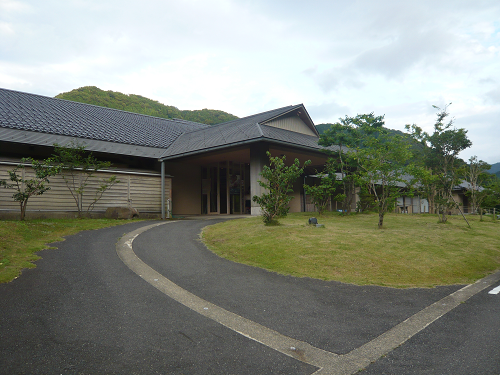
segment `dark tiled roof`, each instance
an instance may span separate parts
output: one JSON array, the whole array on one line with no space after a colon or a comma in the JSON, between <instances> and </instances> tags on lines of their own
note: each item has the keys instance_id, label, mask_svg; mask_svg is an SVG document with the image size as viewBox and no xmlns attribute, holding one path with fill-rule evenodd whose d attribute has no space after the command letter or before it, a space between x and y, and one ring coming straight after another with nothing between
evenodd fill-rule
<instances>
[{"instance_id":1,"label":"dark tiled roof","mask_svg":"<svg viewBox=\"0 0 500 375\"><path fill-rule=\"evenodd\" d=\"M271 117L262 114L231 121L208 128L186 133L178 137L166 151L162 154L162 158L167 159L212 150L218 148L231 146L254 141L263 140L276 143L286 144L292 146L320 151L326 148L318 145L318 137L303 134L254 122L256 118L259 119L266 119ZM337 145L327 148L334 151L338 150ZM276 112L287 113L282 109L268 112L265 113ZM294 107L285 107L294 109Z\"/></svg>"},{"instance_id":2,"label":"dark tiled roof","mask_svg":"<svg viewBox=\"0 0 500 375\"><path fill-rule=\"evenodd\" d=\"M167 150L163 153L162 157L171 157L193 152L207 150L222 146L226 146L258 138L262 136L258 124L239 123L231 124L218 125L184 134L177 138Z\"/></svg>"},{"instance_id":3,"label":"dark tiled roof","mask_svg":"<svg viewBox=\"0 0 500 375\"><path fill-rule=\"evenodd\" d=\"M95 140L141 146L160 148L167 148L180 135L186 132L210 127L207 125L178 119L172 120L159 118L102 107L47 97L4 89L0 89L0 127Z\"/></svg>"},{"instance_id":4,"label":"dark tiled roof","mask_svg":"<svg viewBox=\"0 0 500 375\"><path fill-rule=\"evenodd\" d=\"M47 145L51 145L55 142L63 144L71 137L86 140L90 150L97 151L157 158L161 156L167 159L260 140L320 151L323 147L317 144L317 137L265 125L269 121L293 111L302 109L306 112L302 104L284 107L211 126L179 119L164 119L102 107L25 93L0 88L0 139L14 142Z\"/></svg>"}]
</instances>

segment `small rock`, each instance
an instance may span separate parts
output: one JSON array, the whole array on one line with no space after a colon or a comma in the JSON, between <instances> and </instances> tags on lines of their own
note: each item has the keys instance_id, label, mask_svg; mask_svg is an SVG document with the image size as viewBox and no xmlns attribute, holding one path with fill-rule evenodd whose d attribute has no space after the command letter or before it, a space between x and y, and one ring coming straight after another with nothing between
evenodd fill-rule
<instances>
[{"instance_id":1,"label":"small rock","mask_svg":"<svg viewBox=\"0 0 500 375\"><path fill-rule=\"evenodd\" d=\"M139 212L135 209L131 207L109 207L106 211L105 216L106 218L117 219L129 219L137 217L139 217Z\"/></svg>"}]
</instances>

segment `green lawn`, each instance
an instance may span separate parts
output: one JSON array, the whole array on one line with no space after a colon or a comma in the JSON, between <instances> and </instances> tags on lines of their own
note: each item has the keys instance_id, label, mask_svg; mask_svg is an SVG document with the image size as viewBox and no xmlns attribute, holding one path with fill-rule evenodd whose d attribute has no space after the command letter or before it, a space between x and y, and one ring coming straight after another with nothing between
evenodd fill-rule
<instances>
[{"instance_id":1,"label":"green lawn","mask_svg":"<svg viewBox=\"0 0 500 375\"><path fill-rule=\"evenodd\" d=\"M18 276L23 268L32 268L36 266L32 262L40 258L35 252L48 248L46 244L62 240L63 236L71 235L83 230L98 229L127 223L127 221L121 221L105 219L40 219L42 220L18 221L0 221L0 283L5 282L9 282Z\"/></svg>"},{"instance_id":2,"label":"green lawn","mask_svg":"<svg viewBox=\"0 0 500 375\"><path fill-rule=\"evenodd\" d=\"M316 228L306 224L312 213L298 213L281 220L282 225L271 227L264 226L261 219L257 217L229 221L208 227L203 231L203 240L212 251L221 256L234 261L260 267L283 274L337 281L361 285L370 284L397 287L430 287L438 285L463 284L471 283L500 268L500 224L487 217L482 223L476 216L467 216L472 228L470 230L461 216L451 216L447 224L438 224L437 215L408 215L388 214L384 221L385 229L379 230L377 226L378 216L370 214L343 216L334 213L318 218L325 228Z\"/></svg>"}]
</instances>

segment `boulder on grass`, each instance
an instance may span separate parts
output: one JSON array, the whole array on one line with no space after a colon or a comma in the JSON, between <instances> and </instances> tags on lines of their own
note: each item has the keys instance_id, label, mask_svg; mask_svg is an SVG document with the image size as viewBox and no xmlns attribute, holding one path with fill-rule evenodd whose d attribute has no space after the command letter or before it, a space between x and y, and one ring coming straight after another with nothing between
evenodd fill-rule
<instances>
[{"instance_id":1,"label":"boulder on grass","mask_svg":"<svg viewBox=\"0 0 500 375\"><path fill-rule=\"evenodd\" d=\"M134 218L139 217L139 212L135 209L131 207L109 207L106 211L105 216L106 218L115 219L130 219Z\"/></svg>"}]
</instances>

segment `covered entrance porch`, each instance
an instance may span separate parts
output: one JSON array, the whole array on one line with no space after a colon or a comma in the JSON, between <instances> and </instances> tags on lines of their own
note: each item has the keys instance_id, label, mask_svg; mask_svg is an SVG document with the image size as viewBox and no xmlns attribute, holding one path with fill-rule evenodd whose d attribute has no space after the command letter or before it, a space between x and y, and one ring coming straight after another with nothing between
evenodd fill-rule
<instances>
[{"instance_id":1,"label":"covered entrance porch","mask_svg":"<svg viewBox=\"0 0 500 375\"><path fill-rule=\"evenodd\" d=\"M243 214L260 215L260 207L251 200L253 196L262 194L262 189L258 182L262 178L260 174L264 165L268 164L269 159L266 153L270 152L272 156L279 156L286 155L286 164L292 164L295 158L300 160L301 165L308 160L312 161L305 174L310 174L322 169L329 155L319 151L302 150L284 145L278 145L266 142L255 142L242 146L225 149L199 155L192 155L185 157L165 160L165 172L172 176L172 197L173 215L239 215ZM293 199L290 204L290 212L298 212L303 211L303 196L302 179L299 178L293 188Z\"/></svg>"}]
</instances>

